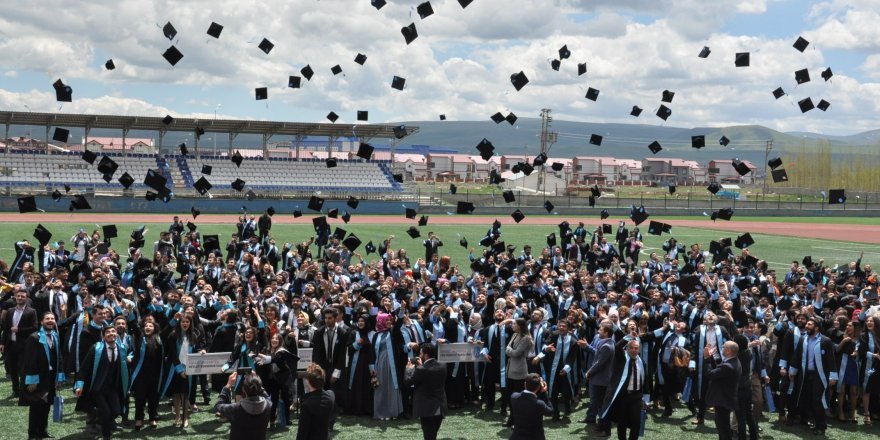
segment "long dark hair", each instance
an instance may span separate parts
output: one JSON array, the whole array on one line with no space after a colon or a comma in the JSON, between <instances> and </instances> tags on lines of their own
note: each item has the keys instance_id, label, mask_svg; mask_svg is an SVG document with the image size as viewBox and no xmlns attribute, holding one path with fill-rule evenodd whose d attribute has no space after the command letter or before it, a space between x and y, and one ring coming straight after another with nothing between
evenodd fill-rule
<instances>
[{"instance_id":1,"label":"long dark hair","mask_svg":"<svg viewBox=\"0 0 880 440\"><path fill-rule=\"evenodd\" d=\"M515 319L515 323L516 323L518 329L517 333L521 336L526 336L529 334L528 329L528 324L525 318L520 317Z\"/></svg>"}]
</instances>

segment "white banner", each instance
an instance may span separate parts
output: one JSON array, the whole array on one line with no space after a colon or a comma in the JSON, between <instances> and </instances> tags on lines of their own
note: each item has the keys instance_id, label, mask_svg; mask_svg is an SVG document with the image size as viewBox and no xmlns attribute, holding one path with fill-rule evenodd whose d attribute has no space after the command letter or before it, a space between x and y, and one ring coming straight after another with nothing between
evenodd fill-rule
<instances>
[{"instance_id":1,"label":"white banner","mask_svg":"<svg viewBox=\"0 0 880 440\"><path fill-rule=\"evenodd\" d=\"M222 373L222 367L228 360L230 356L231 352L222 352L220 353L207 353L203 354L195 353L186 355L181 361L185 367L186 374L192 376L197 375L214 374L218 374Z\"/></svg>"},{"instance_id":2,"label":"white banner","mask_svg":"<svg viewBox=\"0 0 880 440\"><path fill-rule=\"evenodd\" d=\"M476 347L482 348L482 346L474 343L443 343L438 345L438 352L437 361L443 363L466 362L483 362L484 360L481 356L479 360L475 354Z\"/></svg>"},{"instance_id":3,"label":"white banner","mask_svg":"<svg viewBox=\"0 0 880 440\"><path fill-rule=\"evenodd\" d=\"M312 362L312 348L298 348L298 353L299 359L297 365L297 370L305 370Z\"/></svg>"}]
</instances>

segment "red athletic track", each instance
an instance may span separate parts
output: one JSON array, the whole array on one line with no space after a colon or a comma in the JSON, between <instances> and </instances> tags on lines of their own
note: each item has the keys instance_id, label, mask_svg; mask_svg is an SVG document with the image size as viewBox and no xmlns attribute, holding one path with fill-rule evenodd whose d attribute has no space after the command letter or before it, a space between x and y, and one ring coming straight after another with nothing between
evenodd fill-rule
<instances>
[{"instance_id":1,"label":"red athletic track","mask_svg":"<svg viewBox=\"0 0 880 440\"><path fill-rule=\"evenodd\" d=\"M659 217L654 219L676 226L799 237L847 241L874 244L880 244L880 227L871 225L830 224L803 223L734 221L730 221L688 220L664 219ZM90 224L129 223L156 223L171 222L172 214L133 214L87 213L68 214L58 213L0 213L0 222L59 223ZM429 224L490 225L496 218L506 225L516 223L508 216L431 215ZM350 224L416 224L416 220L410 220L401 215L376 216L372 215L353 215ZM198 217L197 224L230 224L237 222L238 214L221 215L203 214ZM522 221L520 225L555 225L567 218L560 216L532 216ZM273 219L274 224L310 224L314 215L308 214L299 218L278 214ZM596 225L603 222L599 219L570 217L566 219L571 223L582 221L589 225ZM616 224L619 219L609 218L606 222ZM181 214L181 218L187 221L191 216ZM342 224L341 220L330 219L331 222ZM647 223L643 223L642 229L647 230ZM834 218L829 218L828 222L833 222Z\"/></svg>"}]
</instances>

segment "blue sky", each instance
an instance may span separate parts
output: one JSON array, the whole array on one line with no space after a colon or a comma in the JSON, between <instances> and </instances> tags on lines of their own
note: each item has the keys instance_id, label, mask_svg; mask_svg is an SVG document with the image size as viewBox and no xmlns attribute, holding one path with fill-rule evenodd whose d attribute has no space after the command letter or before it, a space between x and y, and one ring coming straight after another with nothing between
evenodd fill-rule
<instances>
[{"instance_id":1,"label":"blue sky","mask_svg":"<svg viewBox=\"0 0 880 440\"><path fill-rule=\"evenodd\" d=\"M685 127L759 124L783 131L808 131L842 135L880 128L880 30L880 0L476 0L465 10L454 0L433 0L434 15L421 20L413 10L421 1L391 1L378 12L367 0L325 0L255 1L246 8L234 0L122 0L118 1L34 0L24 7L14 2L0 3L0 105L3 109L160 116L219 117L322 122L331 110L341 116L339 123L354 124L357 110L369 110L371 122L436 119L442 113L452 120L485 120L498 110L535 118L543 107L552 108L557 119L598 122L665 124L654 116L663 89L676 91L672 116L665 125ZM160 26L170 20L180 32L173 43L184 53L184 59L172 69L160 55L172 43L163 37ZM50 85L59 77L74 88L74 102L59 107ZM297 90L286 88L287 78L308 63L316 76ZM807 96L832 102L830 110L800 113L796 103ZM550 61L564 43L573 51L558 73L550 69ZM421 36L407 46L398 29L414 21ZM532 82L517 93L507 78L522 69ZM732 65L735 52L751 51L752 65L741 69ZM808 67L814 81L796 87L793 71ZM212 20L226 26L219 40L204 35ZM804 54L790 46L800 34L813 43ZM268 56L255 47L264 36L277 45ZM269 100L254 101L254 87L269 87ZM408 78L402 92L389 87L394 75ZM588 86L602 90L596 103L583 98ZM769 92L781 85L790 94L776 101ZM647 110L638 120L628 115L633 104ZM55 25L46 26L45 10L57 10ZM818 74L830 65L836 76L824 82ZM370 57L363 67L352 62L359 51ZM705 61L695 56L705 44L713 50ZM588 62L588 74L578 77L576 68L578 62ZM102 64L113 57L118 69L106 72ZM340 63L344 74L334 77L329 68Z\"/></svg>"}]
</instances>

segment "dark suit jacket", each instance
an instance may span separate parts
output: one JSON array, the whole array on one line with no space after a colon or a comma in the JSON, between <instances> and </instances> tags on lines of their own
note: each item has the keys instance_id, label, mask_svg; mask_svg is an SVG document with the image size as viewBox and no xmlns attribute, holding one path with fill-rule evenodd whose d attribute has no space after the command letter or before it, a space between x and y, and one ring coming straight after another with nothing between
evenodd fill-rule
<instances>
[{"instance_id":1,"label":"dark suit jacket","mask_svg":"<svg viewBox=\"0 0 880 440\"><path fill-rule=\"evenodd\" d=\"M446 369L446 364L439 363L436 359L430 359L422 365L414 368L408 368L405 373L405 384L413 387L413 417L427 417L441 415L445 416L447 412L447 404L445 391Z\"/></svg>"},{"instance_id":2,"label":"dark suit jacket","mask_svg":"<svg viewBox=\"0 0 880 440\"><path fill-rule=\"evenodd\" d=\"M737 390L738 380L741 373L741 368L739 359L735 357L724 361L710 369L707 374L709 381L709 385L706 396L706 405L725 408L731 410L735 410L737 405Z\"/></svg>"},{"instance_id":3,"label":"dark suit jacket","mask_svg":"<svg viewBox=\"0 0 880 440\"><path fill-rule=\"evenodd\" d=\"M327 359L328 352L325 341L325 337L326 327L322 327L314 332L312 340L314 362L322 367L326 373L327 384L331 383L329 378L333 375L334 369L344 373L346 365L346 354L350 340L348 332L343 327L338 326L335 334L333 353L333 360Z\"/></svg>"},{"instance_id":4,"label":"dark suit jacket","mask_svg":"<svg viewBox=\"0 0 880 440\"><path fill-rule=\"evenodd\" d=\"M509 438L511 440L540 440L545 438L543 424L543 417L548 416L553 414L553 409L547 402L538 398L535 394L527 392L518 392L511 395L511 418L514 422L513 432Z\"/></svg>"},{"instance_id":5,"label":"dark suit jacket","mask_svg":"<svg viewBox=\"0 0 880 440\"><path fill-rule=\"evenodd\" d=\"M600 386L608 386L611 378L612 368L612 363L614 356L614 344L611 337L601 341L596 352L596 357L595 361L588 371L590 382L591 385Z\"/></svg>"},{"instance_id":6,"label":"dark suit jacket","mask_svg":"<svg viewBox=\"0 0 880 440\"><path fill-rule=\"evenodd\" d=\"M15 307L11 308L6 311L6 318L0 327L0 332L2 332L2 338L0 338L0 343L8 348L17 350L19 353L23 352L26 339L38 329L38 320L36 310L25 304L18 326L16 337L16 343L14 347L11 344L12 330Z\"/></svg>"},{"instance_id":7,"label":"dark suit jacket","mask_svg":"<svg viewBox=\"0 0 880 440\"><path fill-rule=\"evenodd\" d=\"M300 410L296 440L328 440L333 416L335 397L332 391L324 390L319 390L305 394L303 400Z\"/></svg>"}]
</instances>

